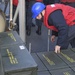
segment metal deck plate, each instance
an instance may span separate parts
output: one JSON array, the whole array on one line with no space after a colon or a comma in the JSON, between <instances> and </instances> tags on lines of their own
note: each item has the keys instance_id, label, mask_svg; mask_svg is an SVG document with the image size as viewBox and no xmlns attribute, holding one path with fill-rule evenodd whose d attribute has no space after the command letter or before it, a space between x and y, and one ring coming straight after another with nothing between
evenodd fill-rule
<instances>
[{"instance_id":1,"label":"metal deck plate","mask_svg":"<svg viewBox=\"0 0 75 75\"><path fill-rule=\"evenodd\" d=\"M71 67L71 66L75 66L75 54L72 50L68 49L69 50L61 50L61 53L57 55L59 56L59 57Z\"/></svg>"},{"instance_id":2,"label":"metal deck plate","mask_svg":"<svg viewBox=\"0 0 75 75\"><path fill-rule=\"evenodd\" d=\"M11 32L6 32L0 33L0 46L4 46L13 44L22 43L23 43L23 42L20 37L17 33L16 31L9 31Z\"/></svg>"},{"instance_id":3,"label":"metal deck plate","mask_svg":"<svg viewBox=\"0 0 75 75\"><path fill-rule=\"evenodd\" d=\"M52 75L47 71L40 71L39 73L38 71L38 75Z\"/></svg>"},{"instance_id":4,"label":"metal deck plate","mask_svg":"<svg viewBox=\"0 0 75 75\"><path fill-rule=\"evenodd\" d=\"M59 69L64 68L69 66L67 65L66 65L64 61L61 60L55 53L50 51L51 52L45 52L37 53L37 54L42 61L48 69L49 70Z\"/></svg>"},{"instance_id":5,"label":"metal deck plate","mask_svg":"<svg viewBox=\"0 0 75 75\"><path fill-rule=\"evenodd\" d=\"M47 69L43 63L39 58L36 53L31 53L31 54L38 66L38 71L47 71Z\"/></svg>"},{"instance_id":6,"label":"metal deck plate","mask_svg":"<svg viewBox=\"0 0 75 75\"><path fill-rule=\"evenodd\" d=\"M75 73L72 69L68 68L63 68L65 69L59 69L51 71L50 71L52 75L75 75Z\"/></svg>"},{"instance_id":7,"label":"metal deck plate","mask_svg":"<svg viewBox=\"0 0 75 75\"><path fill-rule=\"evenodd\" d=\"M26 73L25 75L31 75L31 74L28 74L27 73L27 72L31 71L29 72L32 73L32 74L32 75L36 75L37 74L33 74L32 71L33 72L37 70L37 64L36 63L28 51L23 45L24 44L20 45L16 44L17 45L9 46L8 48L4 47L6 48L1 49L2 57L2 61L4 66L4 70L6 74L4 75L8 74L7 73L11 75L10 73L14 73L15 71L16 74L12 74L14 75L18 75L17 74L17 72L19 73L20 72L24 72L22 71L26 72ZM5 53L5 57L3 53L3 51ZM22 74L21 73L21 75L22 75Z\"/></svg>"}]
</instances>

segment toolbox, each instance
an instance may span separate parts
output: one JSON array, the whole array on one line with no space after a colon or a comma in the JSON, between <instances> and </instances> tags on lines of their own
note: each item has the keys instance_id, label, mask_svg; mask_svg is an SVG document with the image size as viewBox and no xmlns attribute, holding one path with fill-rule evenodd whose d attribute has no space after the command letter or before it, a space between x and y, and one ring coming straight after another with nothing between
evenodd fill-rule
<instances>
[{"instance_id":1,"label":"toolbox","mask_svg":"<svg viewBox=\"0 0 75 75\"><path fill-rule=\"evenodd\" d=\"M71 67L71 68L75 73L75 67Z\"/></svg>"},{"instance_id":2,"label":"toolbox","mask_svg":"<svg viewBox=\"0 0 75 75\"><path fill-rule=\"evenodd\" d=\"M39 70L38 75L52 75L48 72L50 71L40 71Z\"/></svg>"},{"instance_id":3,"label":"toolbox","mask_svg":"<svg viewBox=\"0 0 75 75\"><path fill-rule=\"evenodd\" d=\"M23 43L23 42L20 37L17 33L16 31L7 31L9 32L4 32L0 33L0 46L13 45L11 44Z\"/></svg>"},{"instance_id":4,"label":"toolbox","mask_svg":"<svg viewBox=\"0 0 75 75\"><path fill-rule=\"evenodd\" d=\"M66 49L68 50L61 50L61 53L60 54L56 54L67 64L68 64L69 67L75 66L75 53L70 49Z\"/></svg>"},{"instance_id":5,"label":"toolbox","mask_svg":"<svg viewBox=\"0 0 75 75\"><path fill-rule=\"evenodd\" d=\"M69 48L74 52L75 52L75 48Z\"/></svg>"},{"instance_id":6,"label":"toolbox","mask_svg":"<svg viewBox=\"0 0 75 75\"><path fill-rule=\"evenodd\" d=\"M48 70L41 60L39 58L36 53L31 53L31 54L38 66L38 71L47 71Z\"/></svg>"},{"instance_id":7,"label":"toolbox","mask_svg":"<svg viewBox=\"0 0 75 75\"><path fill-rule=\"evenodd\" d=\"M52 51L48 52L43 52L37 53L38 56L45 65L49 71L50 70L59 69L68 67L68 66L61 58L57 56L57 54Z\"/></svg>"},{"instance_id":8,"label":"toolbox","mask_svg":"<svg viewBox=\"0 0 75 75\"><path fill-rule=\"evenodd\" d=\"M50 71L51 73L51 75L75 75L75 72L70 68L65 68L63 69L59 69Z\"/></svg>"},{"instance_id":9,"label":"toolbox","mask_svg":"<svg viewBox=\"0 0 75 75\"><path fill-rule=\"evenodd\" d=\"M7 46L3 46L1 47L1 51L3 66L5 75L37 75L37 70L38 68L36 63L31 55L28 51L26 47L25 48L24 44L15 44Z\"/></svg>"}]
</instances>

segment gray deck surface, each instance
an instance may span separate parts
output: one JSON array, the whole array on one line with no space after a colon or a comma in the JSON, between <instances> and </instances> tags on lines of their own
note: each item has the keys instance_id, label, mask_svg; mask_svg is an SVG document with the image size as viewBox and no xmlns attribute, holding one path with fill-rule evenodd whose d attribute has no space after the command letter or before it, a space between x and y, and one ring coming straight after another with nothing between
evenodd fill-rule
<instances>
[{"instance_id":1,"label":"gray deck surface","mask_svg":"<svg viewBox=\"0 0 75 75\"><path fill-rule=\"evenodd\" d=\"M41 52L49 50L48 49L48 30L43 24L42 26L42 34L40 36L36 34L36 32L37 26L33 27L32 26L32 31L30 36L27 36L27 47L28 49L30 45L29 45L31 42L31 52ZM54 50L54 47L55 43L51 43L51 41L49 41L50 45L49 43L49 48L50 50Z\"/></svg>"}]
</instances>

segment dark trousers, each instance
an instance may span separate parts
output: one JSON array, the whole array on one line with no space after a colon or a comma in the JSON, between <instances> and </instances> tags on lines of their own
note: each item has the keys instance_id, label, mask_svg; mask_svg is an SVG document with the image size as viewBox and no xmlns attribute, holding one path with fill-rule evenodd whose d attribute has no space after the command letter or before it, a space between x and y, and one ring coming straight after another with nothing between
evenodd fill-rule
<instances>
[{"instance_id":1,"label":"dark trousers","mask_svg":"<svg viewBox=\"0 0 75 75\"><path fill-rule=\"evenodd\" d=\"M30 1L28 5L27 12L26 16L27 14L27 21L26 19L27 24L26 22L27 26L30 26L31 28L32 24L32 14L31 10L32 6L35 2L36 1Z\"/></svg>"}]
</instances>

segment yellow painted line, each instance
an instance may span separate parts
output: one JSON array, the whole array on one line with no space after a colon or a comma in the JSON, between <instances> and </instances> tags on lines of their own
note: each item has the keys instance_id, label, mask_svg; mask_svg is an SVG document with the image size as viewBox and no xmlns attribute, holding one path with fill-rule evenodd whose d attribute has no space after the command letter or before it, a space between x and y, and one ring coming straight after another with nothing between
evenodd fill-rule
<instances>
[{"instance_id":1,"label":"yellow painted line","mask_svg":"<svg viewBox=\"0 0 75 75\"><path fill-rule=\"evenodd\" d=\"M11 64L18 64L18 62L17 58L14 57L12 53L12 52L9 51L9 49L7 49L7 53Z\"/></svg>"},{"instance_id":2,"label":"yellow painted line","mask_svg":"<svg viewBox=\"0 0 75 75\"><path fill-rule=\"evenodd\" d=\"M61 52L61 55L65 57L69 62L74 63L75 61L73 58L71 58L67 55Z\"/></svg>"},{"instance_id":3,"label":"yellow painted line","mask_svg":"<svg viewBox=\"0 0 75 75\"><path fill-rule=\"evenodd\" d=\"M68 72L64 72L64 75L72 75Z\"/></svg>"},{"instance_id":4,"label":"yellow painted line","mask_svg":"<svg viewBox=\"0 0 75 75\"><path fill-rule=\"evenodd\" d=\"M12 37L10 38L13 39L15 42L16 40L16 39L12 33L8 33L8 36Z\"/></svg>"},{"instance_id":5,"label":"yellow painted line","mask_svg":"<svg viewBox=\"0 0 75 75\"><path fill-rule=\"evenodd\" d=\"M51 66L56 64L46 56L44 54L42 55Z\"/></svg>"}]
</instances>

